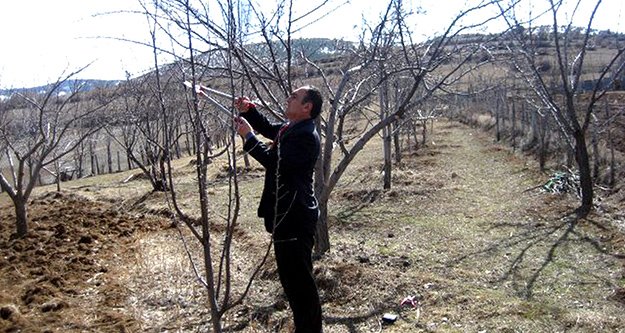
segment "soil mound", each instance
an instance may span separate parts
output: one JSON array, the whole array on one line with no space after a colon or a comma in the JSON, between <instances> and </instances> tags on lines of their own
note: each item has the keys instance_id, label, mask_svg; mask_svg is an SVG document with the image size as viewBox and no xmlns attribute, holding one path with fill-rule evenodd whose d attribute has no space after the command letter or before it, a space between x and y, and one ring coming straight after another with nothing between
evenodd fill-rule
<instances>
[{"instance_id":1,"label":"soil mound","mask_svg":"<svg viewBox=\"0 0 625 333\"><path fill-rule=\"evenodd\" d=\"M9 206L0 210L0 260L0 331L22 331L35 332L84 327L89 319L99 321L101 325L127 325L128 318L102 313L96 303L84 306L86 293L98 293L104 286L109 266L113 263L114 251L122 244L128 243L138 232L158 229L167 226L164 222L153 217L131 215L117 210L113 205L91 201L79 195L53 192L34 199L29 206L29 234L22 238L15 238L15 215ZM91 298L90 302L99 299Z\"/></svg>"}]
</instances>

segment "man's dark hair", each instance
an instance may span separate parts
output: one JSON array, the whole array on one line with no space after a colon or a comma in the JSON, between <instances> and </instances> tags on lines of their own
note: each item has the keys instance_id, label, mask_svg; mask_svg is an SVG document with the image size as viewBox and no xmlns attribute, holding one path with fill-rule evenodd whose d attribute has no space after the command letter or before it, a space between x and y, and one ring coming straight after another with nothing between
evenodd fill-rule
<instances>
[{"instance_id":1,"label":"man's dark hair","mask_svg":"<svg viewBox=\"0 0 625 333\"><path fill-rule=\"evenodd\" d=\"M322 107L323 103L323 99L321 93L317 87L311 86L305 86L306 94L303 99L301 103L306 103L310 102L313 106L310 113L311 119L315 119L321 112Z\"/></svg>"}]
</instances>

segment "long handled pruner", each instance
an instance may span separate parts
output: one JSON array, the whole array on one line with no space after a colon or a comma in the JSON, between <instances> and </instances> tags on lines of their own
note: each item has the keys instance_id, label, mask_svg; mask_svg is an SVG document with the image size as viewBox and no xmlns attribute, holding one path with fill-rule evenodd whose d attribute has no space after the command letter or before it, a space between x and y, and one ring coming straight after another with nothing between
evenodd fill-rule
<instances>
[{"instance_id":1,"label":"long handled pruner","mask_svg":"<svg viewBox=\"0 0 625 333\"><path fill-rule=\"evenodd\" d=\"M188 88L194 88L196 94L200 95L206 98L212 104L216 106L218 110L222 112L229 117L233 116L232 112L221 103L213 98L211 94L227 98L233 101L234 97L231 95L209 87L199 84L195 84L195 88L192 83L188 81L184 81L183 85Z\"/></svg>"}]
</instances>

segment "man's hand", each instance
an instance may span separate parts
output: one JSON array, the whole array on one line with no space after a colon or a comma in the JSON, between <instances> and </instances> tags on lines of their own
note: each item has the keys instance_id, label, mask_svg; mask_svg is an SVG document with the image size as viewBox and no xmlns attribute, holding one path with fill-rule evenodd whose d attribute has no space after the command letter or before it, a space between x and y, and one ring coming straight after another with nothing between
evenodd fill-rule
<instances>
[{"instance_id":1,"label":"man's hand","mask_svg":"<svg viewBox=\"0 0 625 333\"><path fill-rule=\"evenodd\" d=\"M256 105L248 99L250 98L244 97L237 97L234 102L234 106L239 112L243 113L248 111Z\"/></svg>"},{"instance_id":2,"label":"man's hand","mask_svg":"<svg viewBox=\"0 0 625 333\"><path fill-rule=\"evenodd\" d=\"M235 117L234 120L235 126L238 133L245 139L248 134L248 133L252 132L252 129L250 125L247 120L241 117Z\"/></svg>"}]
</instances>

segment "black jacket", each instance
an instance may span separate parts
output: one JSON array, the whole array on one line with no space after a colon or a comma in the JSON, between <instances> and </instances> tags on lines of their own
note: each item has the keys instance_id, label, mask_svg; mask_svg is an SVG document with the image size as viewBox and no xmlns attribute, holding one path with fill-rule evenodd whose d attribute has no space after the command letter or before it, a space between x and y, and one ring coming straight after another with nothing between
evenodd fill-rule
<instances>
[{"instance_id":1,"label":"black jacket","mask_svg":"<svg viewBox=\"0 0 625 333\"><path fill-rule=\"evenodd\" d=\"M252 137L245 142L244 149L266 169L264 186L258 209L258 216L264 218L266 230L272 232L276 223L276 230L282 229L296 232L301 231L314 232L319 213L318 204L314 194L313 183L313 172L320 150L320 140L313 120L309 119L292 124L281 134L279 140L270 145L261 142L256 137ZM275 139L283 124L271 122L254 108L246 112L241 114L258 133L269 139ZM280 189L276 195L276 188Z\"/></svg>"}]
</instances>

